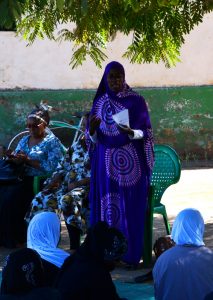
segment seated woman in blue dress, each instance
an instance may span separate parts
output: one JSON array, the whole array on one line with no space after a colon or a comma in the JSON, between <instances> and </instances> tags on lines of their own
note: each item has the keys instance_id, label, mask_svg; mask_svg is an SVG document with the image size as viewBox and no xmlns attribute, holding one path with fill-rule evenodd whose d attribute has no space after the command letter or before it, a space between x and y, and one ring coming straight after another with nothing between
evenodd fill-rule
<instances>
[{"instance_id":1,"label":"seated woman in blue dress","mask_svg":"<svg viewBox=\"0 0 213 300\"><path fill-rule=\"evenodd\" d=\"M13 183L9 182L0 182L0 191L1 195L0 202L0 246L11 248L15 248L26 241L26 227L24 217L33 198L33 177L39 175L45 175L53 172L57 166L58 162L63 156L63 146L56 136L47 128L50 120L48 111L44 106L35 108L27 117L27 126L29 130L29 134L21 139L14 152L8 154L7 160L11 163L24 166L24 171L22 180Z\"/></svg>"}]
</instances>

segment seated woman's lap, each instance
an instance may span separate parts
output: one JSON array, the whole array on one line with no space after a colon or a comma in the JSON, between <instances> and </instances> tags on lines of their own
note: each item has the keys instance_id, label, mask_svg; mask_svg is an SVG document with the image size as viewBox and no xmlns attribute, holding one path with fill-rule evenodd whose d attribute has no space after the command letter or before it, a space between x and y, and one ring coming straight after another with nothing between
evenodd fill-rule
<instances>
[{"instance_id":1,"label":"seated woman's lap","mask_svg":"<svg viewBox=\"0 0 213 300\"><path fill-rule=\"evenodd\" d=\"M22 243L26 241L26 225L24 219L26 213L33 197L33 177L25 177L23 181L12 183L0 183L0 246L12 248L16 247L17 244Z\"/></svg>"}]
</instances>

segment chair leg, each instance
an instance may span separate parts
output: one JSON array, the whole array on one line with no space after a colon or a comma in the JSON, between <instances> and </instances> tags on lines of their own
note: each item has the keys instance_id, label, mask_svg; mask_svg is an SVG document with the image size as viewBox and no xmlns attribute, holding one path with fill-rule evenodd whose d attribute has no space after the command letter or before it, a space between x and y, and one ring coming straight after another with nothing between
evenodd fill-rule
<instances>
[{"instance_id":1,"label":"chair leg","mask_svg":"<svg viewBox=\"0 0 213 300\"><path fill-rule=\"evenodd\" d=\"M151 264L152 260L152 226L150 220L149 221L147 217L145 228L144 235L144 239L143 256L143 263L144 267L148 267Z\"/></svg>"},{"instance_id":2,"label":"chair leg","mask_svg":"<svg viewBox=\"0 0 213 300\"><path fill-rule=\"evenodd\" d=\"M35 176L33 182L33 187L34 195L36 195L39 191L40 180L39 176Z\"/></svg>"},{"instance_id":3,"label":"chair leg","mask_svg":"<svg viewBox=\"0 0 213 300\"><path fill-rule=\"evenodd\" d=\"M170 235L171 229L170 228L170 224L169 224L167 215L166 210L163 215L163 217L166 229L167 234Z\"/></svg>"},{"instance_id":4,"label":"chair leg","mask_svg":"<svg viewBox=\"0 0 213 300\"><path fill-rule=\"evenodd\" d=\"M39 191L40 193L42 185L44 182L44 181L51 175L46 174L48 175L34 176L33 185L33 190L35 196Z\"/></svg>"},{"instance_id":5,"label":"chair leg","mask_svg":"<svg viewBox=\"0 0 213 300\"><path fill-rule=\"evenodd\" d=\"M148 267L151 265L152 259L152 246L153 228L153 201L152 194L153 192L151 188L149 195L148 206L146 217L146 221L144 231L144 238L143 257L143 263L144 267Z\"/></svg>"}]
</instances>

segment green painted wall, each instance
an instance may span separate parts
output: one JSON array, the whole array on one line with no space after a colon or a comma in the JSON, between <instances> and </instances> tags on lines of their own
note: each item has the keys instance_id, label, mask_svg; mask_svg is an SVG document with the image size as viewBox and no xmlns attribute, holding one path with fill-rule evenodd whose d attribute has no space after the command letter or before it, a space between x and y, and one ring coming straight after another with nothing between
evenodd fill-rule
<instances>
[{"instance_id":1,"label":"green painted wall","mask_svg":"<svg viewBox=\"0 0 213 300\"><path fill-rule=\"evenodd\" d=\"M148 104L156 143L165 143L170 145L176 149L182 160L189 162L192 161L206 161L208 166L212 165L213 159L213 86L203 86L199 87L152 88L135 89L144 96ZM49 105L53 106L55 109L51 114L51 118L76 123L77 119L71 116L77 112L89 111L95 91L93 90L2 90L0 93L0 144L7 145L12 136L25 128L25 117L32 109L34 105L42 100L47 100Z\"/></svg>"}]
</instances>

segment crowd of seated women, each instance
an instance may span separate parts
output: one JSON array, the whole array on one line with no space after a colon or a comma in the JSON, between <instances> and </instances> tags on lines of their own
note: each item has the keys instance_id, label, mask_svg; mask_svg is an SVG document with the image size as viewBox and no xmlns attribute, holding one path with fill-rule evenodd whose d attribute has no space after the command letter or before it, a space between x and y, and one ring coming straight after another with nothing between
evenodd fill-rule
<instances>
[{"instance_id":1,"label":"crowd of seated women","mask_svg":"<svg viewBox=\"0 0 213 300\"><path fill-rule=\"evenodd\" d=\"M99 222L88 230L88 233L84 241L74 254L70 255L61 249L57 248L60 236L60 222L58 216L52 212L46 212L39 214L33 218L28 227L27 248L17 250L8 256L2 274L2 278L0 299L65 299L92 299L96 300L101 299L105 300L114 299L121 299L118 295L110 275L110 271L114 268L116 259L117 261L123 256L127 249L127 243L125 238L119 230L109 226L106 222Z\"/></svg>"},{"instance_id":2,"label":"crowd of seated women","mask_svg":"<svg viewBox=\"0 0 213 300\"><path fill-rule=\"evenodd\" d=\"M81 210L86 209L79 207L79 197L85 197L86 189L82 188L77 200L71 191L78 187L88 187L89 171L88 155L85 149L85 143L82 138L78 144L74 145L64 157L64 147L60 142L47 128L50 121L48 111L42 107L38 107L27 116L27 126L30 134L22 138L15 150L7 153L7 161L17 165L24 164L24 173L20 182L11 182L2 184L0 188L6 192L5 197L0 199L0 246L11 248L24 247L12 252L7 258L3 269L2 276L0 299L115 299L120 299L110 276L110 272L114 267L114 262L122 257L127 249L127 241L121 232L104 222L100 222L90 228L82 245L80 247L80 233L82 229ZM71 254L59 248L61 226L59 210L63 211L71 240L69 246L77 252ZM53 173L40 194L33 198L33 177L39 175L45 175ZM26 216L30 216L28 227L26 227Z\"/></svg>"},{"instance_id":3,"label":"crowd of seated women","mask_svg":"<svg viewBox=\"0 0 213 300\"><path fill-rule=\"evenodd\" d=\"M114 269L116 261L122 259L127 249L127 241L120 231L101 221L89 228L87 235L84 241L74 254L70 254L58 247L60 236L60 221L56 213L50 212L42 212L34 217L30 222L27 234L27 247L13 252L7 257L2 275L0 299L53 299L72 300L107 299L121 299L118 294L111 278L110 272ZM172 235L175 245L160 255L155 264L153 271L155 294L155 299L160 300L182 299L189 300L213 299L213 252L205 246L203 241L204 227L204 222L199 210L188 208L178 214L173 224Z\"/></svg>"}]
</instances>

